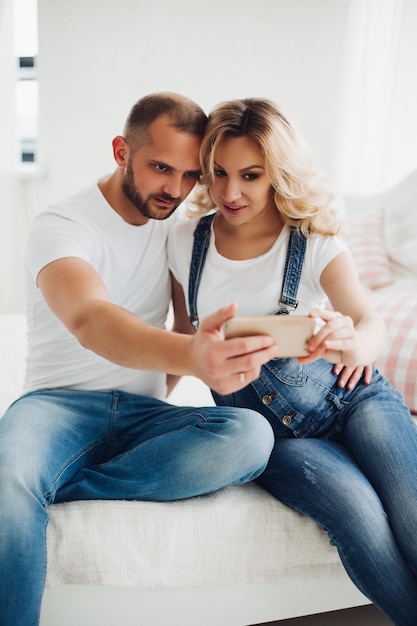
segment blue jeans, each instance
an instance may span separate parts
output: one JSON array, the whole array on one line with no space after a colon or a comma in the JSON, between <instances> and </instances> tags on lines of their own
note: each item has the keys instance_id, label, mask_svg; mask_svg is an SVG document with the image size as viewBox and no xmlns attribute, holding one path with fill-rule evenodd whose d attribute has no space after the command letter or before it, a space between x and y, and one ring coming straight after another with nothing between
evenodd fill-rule
<instances>
[{"instance_id":1,"label":"blue jeans","mask_svg":"<svg viewBox=\"0 0 417 626\"><path fill-rule=\"evenodd\" d=\"M46 529L48 521L47 507L55 502L89 499L119 499L165 501L186 498L214 491L226 486L241 484L258 476L265 467L273 446L273 433L267 421L257 413L247 409L177 407L151 398L118 392L90 392L63 390L47 390L28 394L14 403L0 422L0 626L34 626L38 624L46 570Z\"/></svg>"},{"instance_id":2,"label":"blue jeans","mask_svg":"<svg viewBox=\"0 0 417 626\"><path fill-rule=\"evenodd\" d=\"M272 425L276 439L274 449L265 472L257 479L258 483L288 506L312 518L328 532L332 544L336 546L347 573L359 589L398 626L416 626L417 618L417 428L399 394L375 369L371 385L360 384L353 390L339 389L331 365L321 360L306 367L291 359L283 359L270 362L264 367L260 378L240 392L225 397L213 393L216 403L250 407L264 414Z\"/></svg>"}]
</instances>

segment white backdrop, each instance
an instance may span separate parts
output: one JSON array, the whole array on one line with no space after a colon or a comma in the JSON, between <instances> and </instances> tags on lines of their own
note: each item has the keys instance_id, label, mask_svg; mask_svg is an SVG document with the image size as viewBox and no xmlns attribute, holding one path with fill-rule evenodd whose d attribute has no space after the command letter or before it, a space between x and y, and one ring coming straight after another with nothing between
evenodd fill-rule
<instances>
[{"instance_id":1,"label":"white backdrop","mask_svg":"<svg viewBox=\"0 0 417 626\"><path fill-rule=\"evenodd\" d=\"M355 69L352 59L352 46L357 45L357 27L349 21L352 14L358 14L358 5L371 6L374 0L154 0L150 2L134 0L38 0L39 30L38 70L40 93L40 175L34 179L22 180L13 175L10 156L13 127L11 90L4 101L9 115L1 120L0 173L3 194L2 221L8 228L0 230L0 311L22 310L22 274L20 261L26 229L31 218L49 202L74 191L113 168L111 141L114 135L120 133L130 106L145 93L160 90L178 91L196 100L208 111L218 101L236 97L262 96L274 99L294 121L314 150L320 166L337 187L353 179L346 176L346 169L351 170L358 144L346 159L351 107L346 96L346 88ZM383 153L373 185L384 187L397 180L417 165L417 97L415 88L417 4L414 0L377 0L378 7L399 3L398 32L392 59L392 90L385 105ZM0 53L12 44L7 26L12 0L0 0ZM4 59L0 63L2 83L12 85L12 73Z\"/></svg>"}]
</instances>

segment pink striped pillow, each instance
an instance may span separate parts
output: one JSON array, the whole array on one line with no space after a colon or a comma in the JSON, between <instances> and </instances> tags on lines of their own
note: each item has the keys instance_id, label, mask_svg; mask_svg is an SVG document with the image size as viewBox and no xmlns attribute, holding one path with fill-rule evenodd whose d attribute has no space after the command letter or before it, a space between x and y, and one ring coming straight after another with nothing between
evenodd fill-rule
<instances>
[{"instance_id":1,"label":"pink striped pillow","mask_svg":"<svg viewBox=\"0 0 417 626\"><path fill-rule=\"evenodd\" d=\"M417 299L416 294L409 292L390 294L379 294L374 292L371 296L373 304L386 323L388 335L388 347L377 360L375 364L390 381L396 389L403 394L405 402L413 413L417 413Z\"/></svg>"},{"instance_id":2,"label":"pink striped pillow","mask_svg":"<svg viewBox=\"0 0 417 626\"><path fill-rule=\"evenodd\" d=\"M364 286L369 289L376 289L391 284L393 280L384 234L385 209L381 208L349 218L346 241L351 251L356 263L361 281Z\"/></svg>"}]
</instances>

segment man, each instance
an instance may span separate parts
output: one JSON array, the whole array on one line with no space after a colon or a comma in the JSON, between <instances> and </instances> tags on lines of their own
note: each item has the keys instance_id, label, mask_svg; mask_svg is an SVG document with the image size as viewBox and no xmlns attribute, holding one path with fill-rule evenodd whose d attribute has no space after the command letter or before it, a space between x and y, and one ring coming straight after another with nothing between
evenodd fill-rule
<instances>
[{"instance_id":1,"label":"man","mask_svg":"<svg viewBox=\"0 0 417 626\"><path fill-rule=\"evenodd\" d=\"M273 358L272 340L264 336L223 341L221 326L236 311L233 305L204 320L194 336L167 331L164 327L171 294L165 247L168 230L176 216L169 217L192 190L200 175L199 149L207 118L199 106L180 95L163 93L146 96L133 106L122 135L112 141L116 168L110 176L39 214L31 225L26 252L28 337L29 347L25 395L10 407L0 422L0 626L33 626L38 623L46 566L45 531L48 519L46 507L55 502L85 499L131 499L163 501L189 497L253 479L263 471L274 443L268 422L250 410L218 407L199 409L172 406L164 402L167 378L193 374L221 393L230 393L257 378L261 364Z\"/></svg>"}]
</instances>

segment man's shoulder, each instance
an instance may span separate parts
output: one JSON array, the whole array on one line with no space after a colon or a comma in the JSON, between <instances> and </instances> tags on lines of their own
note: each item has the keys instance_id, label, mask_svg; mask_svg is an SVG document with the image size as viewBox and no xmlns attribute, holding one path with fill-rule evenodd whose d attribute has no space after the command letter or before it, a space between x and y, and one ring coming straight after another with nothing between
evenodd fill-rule
<instances>
[{"instance_id":1,"label":"man's shoulder","mask_svg":"<svg viewBox=\"0 0 417 626\"><path fill-rule=\"evenodd\" d=\"M92 184L51 204L45 209L45 212L55 212L64 213L69 211L73 213L77 212L78 209L84 209L89 206L97 206L100 202L100 195L97 183L92 183Z\"/></svg>"},{"instance_id":2,"label":"man's shoulder","mask_svg":"<svg viewBox=\"0 0 417 626\"><path fill-rule=\"evenodd\" d=\"M85 208L96 206L99 201L98 189L96 183L84 188L77 192L60 199L53 201L37 214L33 219L33 223L48 221L55 218L74 219L79 215L86 215Z\"/></svg>"}]
</instances>

